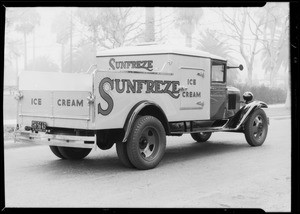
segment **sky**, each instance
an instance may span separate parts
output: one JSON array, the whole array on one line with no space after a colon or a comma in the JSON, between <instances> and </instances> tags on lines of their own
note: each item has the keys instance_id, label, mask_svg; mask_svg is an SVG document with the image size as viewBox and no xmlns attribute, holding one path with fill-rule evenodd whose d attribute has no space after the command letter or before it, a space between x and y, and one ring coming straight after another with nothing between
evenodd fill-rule
<instances>
[{"instance_id":1,"label":"sky","mask_svg":"<svg viewBox=\"0 0 300 214\"><path fill-rule=\"evenodd\" d=\"M55 33L53 33L51 28L53 20L64 10L68 14L71 10L75 11L76 8L53 7L49 8L45 7L38 7L36 8L39 13L41 17L40 25L36 28L35 33L36 57L41 56L48 56L52 60L58 65L61 66L61 45L56 42L56 37ZM213 13L214 8L203 8L203 15L200 20L200 23L198 31L204 30L208 28L211 29L222 29L222 21L220 17L214 12ZM179 33L179 30L169 25L164 27L164 32L168 35L167 37L168 43L176 45L185 43L185 39L183 35ZM170 20L174 18L174 14L172 12L172 8L156 8L155 11L157 17L159 18L162 16L170 14L164 21ZM33 57L32 49L33 45L32 39L29 35L28 42L28 61L30 61ZM257 60L255 64L255 71L260 70L261 66L260 60ZM23 57L20 57L19 64L20 71L23 69L24 59ZM255 75L259 78L263 78L264 74L263 72L256 72ZM20 34L16 33L12 35L21 40L23 38ZM240 72L243 81L246 79L246 72ZM230 13L234 10L231 8L223 8ZM194 33L193 37L196 38L198 33ZM10 78L7 74L6 77ZM194 45L198 45L195 42ZM76 41L76 38L73 39Z\"/></svg>"}]
</instances>

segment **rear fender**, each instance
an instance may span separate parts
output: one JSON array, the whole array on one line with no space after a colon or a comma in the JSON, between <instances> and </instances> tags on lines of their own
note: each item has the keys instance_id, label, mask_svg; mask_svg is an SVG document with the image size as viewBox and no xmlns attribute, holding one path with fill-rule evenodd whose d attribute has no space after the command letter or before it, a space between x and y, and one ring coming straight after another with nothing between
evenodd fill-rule
<instances>
[{"instance_id":1,"label":"rear fender","mask_svg":"<svg viewBox=\"0 0 300 214\"><path fill-rule=\"evenodd\" d=\"M132 108L127 117L126 120L125 124L123 128L125 132L124 138L123 138L122 142L126 142L133 125L134 121L137 119L138 115L142 113L148 108L152 107L154 111L151 111L151 113L148 113L146 110L145 112L148 115L156 116L161 122L163 125L165 129L166 133L169 133L169 129L168 122L167 118L164 112L161 108L161 107L156 104L156 103L149 101L142 101L138 103Z\"/></svg>"},{"instance_id":2,"label":"rear fender","mask_svg":"<svg viewBox=\"0 0 300 214\"><path fill-rule=\"evenodd\" d=\"M229 120L226 124L224 128L228 128L236 130L242 129L241 128L245 123L249 117L255 110L255 109L264 108L268 108L268 106L265 102L259 101L253 101L251 102L246 104L231 118Z\"/></svg>"}]
</instances>

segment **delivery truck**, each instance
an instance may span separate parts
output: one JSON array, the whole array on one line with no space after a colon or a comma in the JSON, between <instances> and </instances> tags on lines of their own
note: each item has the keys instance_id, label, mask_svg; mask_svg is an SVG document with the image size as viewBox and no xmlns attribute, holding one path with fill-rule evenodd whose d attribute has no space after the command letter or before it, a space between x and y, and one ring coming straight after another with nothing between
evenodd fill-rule
<instances>
[{"instance_id":1,"label":"delivery truck","mask_svg":"<svg viewBox=\"0 0 300 214\"><path fill-rule=\"evenodd\" d=\"M228 66L226 59L196 49L163 45L138 45L107 50L99 52L96 57L96 63L85 73L34 72L24 71L19 76L19 87L16 96L18 103L18 117L15 132L15 141L43 144L50 146L50 150L59 158L77 160L85 158L94 149L99 148L103 150L110 149L115 144L117 155L124 166L140 169L150 169L156 167L163 157L166 147L166 136L180 136L184 134L190 134L193 139L199 143L207 141L213 132L239 132L244 134L247 142L250 146L261 146L265 141L268 130L269 120L263 109L268 107L265 102L254 100L252 92L246 92L241 96L240 91L236 88L227 85L227 74L233 69L243 69L242 65L234 67Z\"/></svg>"}]
</instances>

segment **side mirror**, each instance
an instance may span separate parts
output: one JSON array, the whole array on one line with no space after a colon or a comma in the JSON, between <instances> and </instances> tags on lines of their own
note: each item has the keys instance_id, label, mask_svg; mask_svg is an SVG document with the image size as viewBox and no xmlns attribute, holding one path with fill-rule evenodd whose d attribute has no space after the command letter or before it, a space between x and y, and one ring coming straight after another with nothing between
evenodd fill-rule
<instances>
[{"instance_id":1,"label":"side mirror","mask_svg":"<svg viewBox=\"0 0 300 214\"><path fill-rule=\"evenodd\" d=\"M239 68L242 72L243 68L243 65L241 64L240 63Z\"/></svg>"},{"instance_id":2,"label":"side mirror","mask_svg":"<svg viewBox=\"0 0 300 214\"><path fill-rule=\"evenodd\" d=\"M241 63L238 67L236 66L227 66L227 69L238 68L242 71L243 69L243 65Z\"/></svg>"}]
</instances>

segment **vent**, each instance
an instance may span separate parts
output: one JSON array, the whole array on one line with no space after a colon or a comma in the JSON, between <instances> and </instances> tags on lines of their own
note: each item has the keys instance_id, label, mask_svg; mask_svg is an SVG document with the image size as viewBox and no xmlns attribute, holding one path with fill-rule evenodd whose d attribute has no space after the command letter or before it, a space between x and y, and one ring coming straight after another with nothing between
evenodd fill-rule
<instances>
[{"instance_id":1,"label":"vent","mask_svg":"<svg viewBox=\"0 0 300 214\"><path fill-rule=\"evenodd\" d=\"M236 94L228 94L228 110L236 109Z\"/></svg>"}]
</instances>

